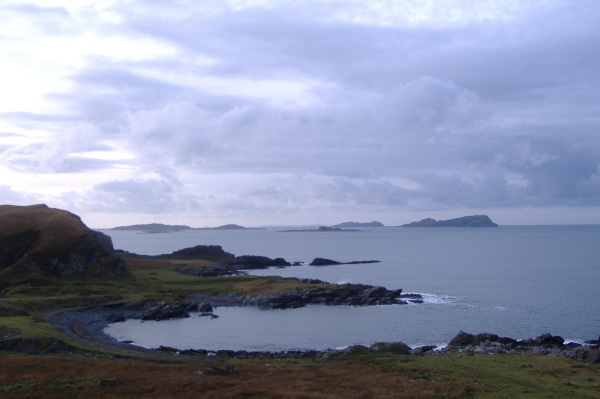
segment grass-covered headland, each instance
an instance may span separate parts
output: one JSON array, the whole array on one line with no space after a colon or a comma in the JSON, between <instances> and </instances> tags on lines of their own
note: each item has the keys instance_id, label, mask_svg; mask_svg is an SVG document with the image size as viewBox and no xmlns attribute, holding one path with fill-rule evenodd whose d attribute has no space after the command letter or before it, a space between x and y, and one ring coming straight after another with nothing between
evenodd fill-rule
<instances>
[{"instance_id":1,"label":"grass-covered headland","mask_svg":"<svg viewBox=\"0 0 600 399\"><path fill-rule=\"evenodd\" d=\"M108 339L97 330L116 317L129 317L164 302L173 305L215 301L274 306L296 304L298 300L322 300L330 304L341 297L351 300L358 295L368 301L377 295L393 295L374 288L338 287L318 281L237 275L205 277L211 269L222 267L231 270L233 262L214 255L182 254L164 257L143 257L124 253L116 254L103 238L80 226L75 216L46 208L0 206L0 398L188 397L371 398L384 397L421 398L600 398L600 370L598 350L565 346L560 338L544 335L528 342L520 342L487 334L472 335L461 332L443 353L423 348L414 351L400 343L380 343L367 347L357 346L338 351L270 354L233 352L179 351L169 348L146 350ZM559 356L567 353L573 358Z\"/></svg>"}]
</instances>

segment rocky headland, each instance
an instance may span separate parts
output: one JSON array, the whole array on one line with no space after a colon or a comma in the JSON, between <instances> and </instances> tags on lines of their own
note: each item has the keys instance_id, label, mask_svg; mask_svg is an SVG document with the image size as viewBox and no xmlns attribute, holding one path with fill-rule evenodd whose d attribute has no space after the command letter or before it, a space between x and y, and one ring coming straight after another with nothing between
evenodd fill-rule
<instances>
[{"instance_id":1,"label":"rocky headland","mask_svg":"<svg viewBox=\"0 0 600 399\"><path fill-rule=\"evenodd\" d=\"M131 274L123 259L114 251L111 238L103 233L89 229L78 216L63 210L49 208L45 205L20 206L0 205L0 275L15 281L22 280L35 275L46 277L85 276L97 276L103 274L122 276Z\"/></svg>"}]
</instances>

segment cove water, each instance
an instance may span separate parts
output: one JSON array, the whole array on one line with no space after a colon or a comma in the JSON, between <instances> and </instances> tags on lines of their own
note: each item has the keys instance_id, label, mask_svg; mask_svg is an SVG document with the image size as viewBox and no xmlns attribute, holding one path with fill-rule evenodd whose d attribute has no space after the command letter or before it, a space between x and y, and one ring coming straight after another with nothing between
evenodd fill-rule
<instances>
[{"instance_id":1,"label":"cove water","mask_svg":"<svg viewBox=\"0 0 600 399\"><path fill-rule=\"evenodd\" d=\"M214 311L220 318L195 317L157 322L132 320L107 326L105 332L117 339L133 341L137 345L153 348L161 345L183 349L270 351L338 348L358 344L368 345L375 342L403 342L410 346L443 345L462 330L472 334L487 332L518 339L534 338L544 333L558 334L568 341L581 342L598 338L600 328L600 225L574 226L502 226L498 228L413 228L385 227L343 232L284 232L275 228L260 230L194 230L157 234L143 234L131 231L102 230L112 237L115 248L146 255L157 255L196 245L221 245L223 249L236 255L260 255L310 263L315 256L341 261L377 260L381 263L313 267L301 266L252 271L256 275L276 275L286 277L315 278L333 283L364 283L424 294L425 304L395 305L367 307L332 306L310 306L298 309L262 310L250 307L218 308Z\"/></svg>"}]
</instances>

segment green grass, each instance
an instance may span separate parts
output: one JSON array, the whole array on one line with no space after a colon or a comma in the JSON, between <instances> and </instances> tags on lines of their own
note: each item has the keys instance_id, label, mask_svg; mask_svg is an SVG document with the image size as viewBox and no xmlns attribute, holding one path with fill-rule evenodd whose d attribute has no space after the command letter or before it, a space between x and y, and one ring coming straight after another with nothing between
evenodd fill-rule
<instances>
[{"instance_id":1,"label":"green grass","mask_svg":"<svg viewBox=\"0 0 600 399\"><path fill-rule=\"evenodd\" d=\"M132 270L132 276L119 278L107 276L95 278L49 278L29 284L6 286L0 295L0 301L4 303L4 307L18 307L33 312L42 304L69 307L88 306L95 303L128 302L149 299L172 301L179 301L189 295L227 295L231 294L252 295L268 292L280 292L301 287L308 288L315 286L290 279L241 275L224 277L202 278L183 275L170 266L162 268L153 268Z\"/></svg>"},{"instance_id":2,"label":"green grass","mask_svg":"<svg viewBox=\"0 0 600 399\"><path fill-rule=\"evenodd\" d=\"M414 379L441 380L455 380L469 383L474 389L476 398L600 398L600 365L586 365L571 359L540 355L490 355L484 354L469 356L462 356L454 353L441 356L428 356L418 358L416 362L408 364L404 363L397 365L398 369L414 373Z\"/></svg>"}]
</instances>

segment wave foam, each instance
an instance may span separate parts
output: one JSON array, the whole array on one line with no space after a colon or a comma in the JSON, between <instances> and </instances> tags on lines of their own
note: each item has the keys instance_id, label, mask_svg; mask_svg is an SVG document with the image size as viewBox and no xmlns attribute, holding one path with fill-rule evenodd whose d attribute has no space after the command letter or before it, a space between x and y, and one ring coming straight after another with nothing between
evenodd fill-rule
<instances>
[{"instance_id":1,"label":"wave foam","mask_svg":"<svg viewBox=\"0 0 600 399\"><path fill-rule=\"evenodd\" d=\"M453 296L443 295L432 294L426 293L421 293L423 300L424 304L440 304L445 305L454 304L458 298Z\"/></svg>"}]
</instances>

